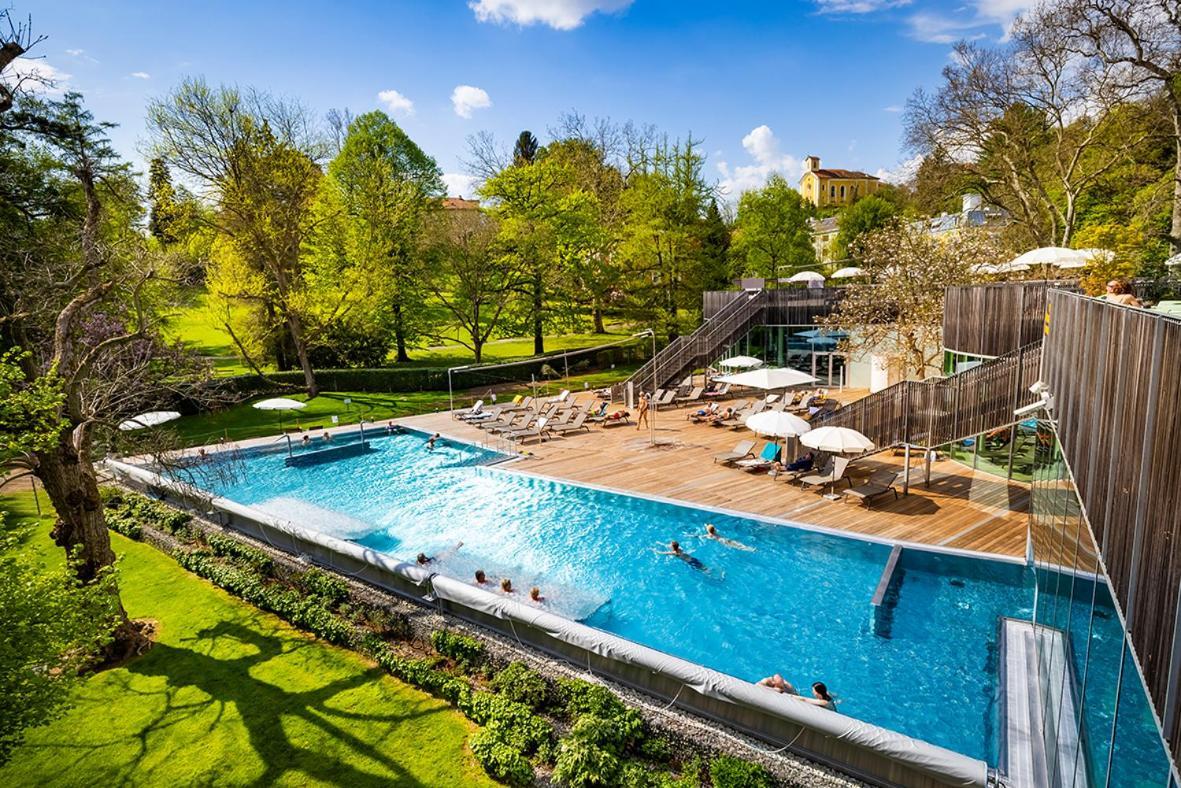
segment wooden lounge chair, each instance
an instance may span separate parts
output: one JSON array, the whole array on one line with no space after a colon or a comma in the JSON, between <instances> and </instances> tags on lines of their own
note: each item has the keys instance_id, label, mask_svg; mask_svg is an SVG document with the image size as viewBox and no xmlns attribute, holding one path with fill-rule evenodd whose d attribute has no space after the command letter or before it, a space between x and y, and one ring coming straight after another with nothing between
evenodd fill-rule
<instances>
[{"instance_id":1,"label":"wooden lounge chair","mask_svg":"<svg viewBox=\"0 0 1181 788\"><path fill-rule=\"evenodd\" d=\"M657 407L673 405L676 397L676 390L669 389L671 390L664 391L660 397L653 400L653 405Z\"/></svg>"},{"instance_id":2,"label":"wooden lounge chair","mask_svg":"<svg viewBox=\"0 0 1181 788\"><path fill-rule=\"evenodd\" d=\"M887 469L883 469L873 473L865 483L851 487L842 491L843 495L858 499L868 508L871 500L875 497L892 491L896 500L899 496L895 485L902 473Z\"/></svg>"},{"instance_id":3,"label":"wooden lounge chair","mask_svg":"<svg viewBox=\"0 0 1181 788\"><path fill-rule=\"evenodd\" d=\"M532 426L526 429L504 434L505 437L514 442L523 442L532 438L536 438L540 441L544 440L544 434L546 430L548 422L547 418L543 416L538 418Z\"/></svg>"},{"instance_id":4,"label":"wooden lounge chair","mask_svg":"<svg viewBox=\"0 0 1181 788\"><path fill-rule=\"evenodd\" d=\"M480 414L483 408L484 400L480 399L475 402L470 408L458 409L452 412L453 418L462 419Z\"/></svg>"},{"instance_id":5,"label":"wooden lounge chair","mask_svg":"<svg viewBox=\"0 0 1181 788\"><path fill-rule=\"evenodd\" d=\"M752 456L755 441L751 440L745 440L737 443L733 449L729 452L713 456L715 463L729 464Z\"/></svg>"},{"instance_id":6,"label":"wooden lounge chair","mask_svg":"<svg viewBox=\"0 0 1181 788\"><path fill-rule=\"evenodd\" d=\"M572 421L565 423L552 425L548 427L547 432L551 434L562 435L580 430L584 430L589 431L589 425L586 424L587 416L586 412L583 411L578 413Z\"/></svg>"},{"instance_id":7,"label":"wooden lounge chair","mask_svg":"<svg viewBox=\"0 0 1181 788\"><path fill-rule=\"evenodd\" d=\"M848 480L844 475L850 462L849 458L837 457L832 460L832 470L828 473L819 473L802 476L799 480L804 490L811 486L822 487L826 485L833 485L843 479Z\"/></svg>"},{"instance_id":8,"label":"wooden lounge chair","mask_svg":"<svg viewBox=\"0 0 1181 788\"><path fill-rule=\"evenodd\" d=\"M685 397L676 397L674 402L678 405L685 405L697 402L701 399L704 389L703 387L694 387L689 395Z\"/></svg>"},{"instance_id":9,"label":"wooden lounge chair","mask_svg":"<svg viewBox=\"0 0 1181 788\"><path fill-rule=\"evenodd\" d=\"M781 448L778 444L771 442L767 442L764 446L758 457L735 462L734 466L749 472L759 472L770 468L780 455Z\"/></svg>"},{"instance_id":10,"label":"wooden lounge chair","mask_svg":"<svg viewBox=\"0 0 1181 788\"><path fill-rule=\"evenodd\" d=\"M704 398L719 399L728 396L731 384L727 383L722 385L719 389L711 391L707 391L703 393Z\"/></svg>"}]
</instances>

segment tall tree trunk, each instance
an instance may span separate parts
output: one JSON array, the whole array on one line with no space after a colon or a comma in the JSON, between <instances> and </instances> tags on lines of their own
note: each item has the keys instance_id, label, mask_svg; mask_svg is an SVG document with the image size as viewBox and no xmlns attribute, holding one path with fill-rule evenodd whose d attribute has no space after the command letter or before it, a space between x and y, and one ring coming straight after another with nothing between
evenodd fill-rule
<instances>
[{"instance_id":1,"label":"tall tree trunk","mask_svg":"<svg viewBox=\"0 0 1181 788\"><path fill-rule=\"evenodd\" d=\"M409 362L410 360L407 352L403 312L400 304L393 304L394 328L396 350L396 362Z\"/></svg>"},{"instance_id":2,"label":"tall tree trunk","mask_svg":"<svg viewBox=\"0 0 1181 788\"><path fill-rule=\"evenodd\" d=\"M532 314L534 345L534 355L544 354L543 311L543 282L541 273L539 271L534 274L532 285Z\"/></svg>"},{"instance_id":3,"label":"tall tree trunk","mask_svg":"<svg viewBox=\"0 0 1181 788\"><path fill-rule=\"evenodd\" d=\"M603 310L601 305L597 303L593 305L592 309L594 332L598 334L602 334L606 333L605 328Z\"/></svg>"},{"instance_id":4,"label":"tall tree trunk","mask_svg":"<svg viewBox=\"0 0 1181 788\"><path fill-rule=\"evenodd\" d=\"M304 373L306 387L309 399L318 396L320 390L310 360L300 318L295 313L288 313L287 320L292 341L294 345L300 365Z\"/></svg>"},{"instance_id":5,"label":"tall tree trunk","mask_svg":"<svg viewBox=\"0 0 1181 788\"><path fill-rule=\"evenodd\" d=\"M473 338L473 345L474 363L479 364L482 360L482 350L484 342L478 339Z\"/></svg>"}]
</instances>

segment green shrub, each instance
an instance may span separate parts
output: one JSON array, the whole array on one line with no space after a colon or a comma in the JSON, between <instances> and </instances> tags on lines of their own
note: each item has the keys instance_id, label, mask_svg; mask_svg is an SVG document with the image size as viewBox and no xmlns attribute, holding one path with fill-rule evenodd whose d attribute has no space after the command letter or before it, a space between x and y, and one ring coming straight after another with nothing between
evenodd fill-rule
<instances>
[{"instance_id":1,"label":"green shrub","mask_svg":"<svg viewBox=\"0 0 1181 788\"><path fill-rule=\"evenodd\" d=\"M503 696L526 705L535 710L541 709L546 703L549 693L548 685L542 676L521 662L513 662L498 673L491 681L491 687Z\"/></svg>"},{"instance_id":2,"label":"green shrub","mask_svg":"<svg viewBox=\"0 0 1181 788\"><path fill-rule=\"evenodd\" d=\"M528 786L534 782L534 772L528 761L520 751L500 740L496 731L485 729L474 734L469 741L474 756L488 774L498 780L512 786Z\"/></svg>"},{"instance_id":3,"label":"green shrub","mask_svg":"<svg viewBox=\"0 0 1181 788\"><path fill-rule=\"evenodd\" d=\"M526 705L489 692L478 691L471 693L468 704L458 706L474 723L498 730L501 740L526 753L533 753L554 738L554 728L548 721L537 715Z\"/></svg>"},{"instance_id":4,"label":"green shrub","mask_svg":"<svg viewBox=\"0 0 1181 788\"><path fill-rule=\"evenodd\" d=\"M246 544L230 536L213 532L206 534L205 540L212 552L216 555L234 560L239 563L250 566L262 574L267 575L272 574L274 563L270 556L261 550Z\"/></svg>"},{"instance_id":5,"label":"green shrub","mask_svg":"<svg viewBox=\"0 0 1181 788\"><path fill-rule=\"evenodd\" d=\"M190 515L138 494L107 487L101 491L106 522L111 529L134 539L141 538L143 525L174 535L182 535L191 519Z\"/></svg>"},{"instance_id":6,"label":"green shrub","mask_svg":"<svg viewBox=\"0 0 1181 788\"><path fill-rule=\"evenodd\" d=\"M558 784L572 788L599 788L605 786L613 786L619 783L623 768L621 760L611 752L575 737L569 737L561 743L556 760L553 776Z\"/></svg>"},{"instance_id":7,"label":"green shrub","mask_svg":"<svg viewBox=\"0 0 1181 788\"><path fill-rule=\"evenodd\" d=\"M486 650L484 644L475 638L446 630L437 630L432 633L431 638L432 645L439 654L451 658L466 672L482 665L486 657Z\"/></svg>"},{"instance_id":8,"label":"green shrub","mask_svg":"<svg viewBox=\"0 0 1181 788\"><path fill-rule=\"evenodd\" d=\"M579 679L561 679L558 683L558 694L562 700L567 718L573 719L583 714L592 714L599 717L607 718L623 714L628 708L606 687Z\"/></svg>"},{"instance_id":9,"label":"green shrub","mask_svg":"<svg viewBox=\"0 0 1181 788\"><path fill-rule=\"evenodd\" d=\"M672 749L669 741L665 738L661 736L645 736L639 743L636 751L639 756L648 760L659 762L668 762L672 756Z\"/></svg>"},{"instance_id":10,"label":"green shrub","mask_svg":"<svg viewBox=\"0 0 1181 788\"><path fill-rule=\"evenodd\" d=\"M772 788L774 783L769 773L762 766L738 758L727 756L718 756L711 761L709 765L710 778L714 788Z\"/></svg>"},{"instance_id":11,"label":"green shrub","mask_svg":"<svg viewBox=\"0 0 1181 788\"><path fill-rule=\"evenodd\" d=\"M299 579L299 583L308 593L317 597L330 606L335 605L348 597L349 592L347 584L344 580L329 574L319 569L313 568L304 573Z\"/></svg>"}]
</instances>

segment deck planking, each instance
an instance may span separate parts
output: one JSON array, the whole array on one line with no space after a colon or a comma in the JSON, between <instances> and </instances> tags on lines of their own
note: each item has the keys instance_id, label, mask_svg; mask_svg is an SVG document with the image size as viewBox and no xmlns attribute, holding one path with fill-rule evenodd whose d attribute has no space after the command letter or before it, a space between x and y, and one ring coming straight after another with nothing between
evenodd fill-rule
<instances>
[{"instance_id":1,"label":"deck planking","mask_svg":"<svg viewBox=\"0 0 1181 788\"><path fill-rule=\"evenodd\" d=\"M651 495L870 536L879 539L1021 557L1025 555L1029 500L1029 487L975 471L948 459L937 459L932 465L930 484L926 484L922 456L912 457L910 495L880 496L869 509L851 500L829 501L818 491L714 463L713 456L730 450L739 440L755 438L749 431L722 429L687 422L685 410L671 409L658 413L655 448L647 428L638 431L635 426L592 427L591 432L524 445L522 458L507 468L558 479L603 486L622 491ZM406 426L496 448L505 447L479 429L451 418L448 412L400 419ZM884 452L853 463L854 482L883 467L903 468L904 458Z\"/></svg>"}]
</instances>

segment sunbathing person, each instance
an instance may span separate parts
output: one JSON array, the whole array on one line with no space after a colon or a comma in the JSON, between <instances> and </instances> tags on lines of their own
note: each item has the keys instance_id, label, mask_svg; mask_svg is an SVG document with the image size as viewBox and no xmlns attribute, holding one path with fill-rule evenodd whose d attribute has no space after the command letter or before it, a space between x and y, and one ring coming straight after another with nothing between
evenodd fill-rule
<instances>
[{"instance_id":1,"label":"sunbathing person","mask_svg":"<svg viewBox=\"0 0 1181 788\"><path fill-rule=\"evenodd\" d=\"M719 412L714 413L707 421L712 425L718 425L733 418L735 414L735 410L733 406L728 406L727 408Z\"/></svg>"},{"instance_id":2,"label":"sunbathing person","mask_svg":"<svg viewBox=\"0 0 1181 788\"><path fill-rule=\"evenodd\" d=\"M717 403L711 401L706 407L690 413L686 416L687 420L691 420L695 422L708 419L716 414L718 407Z\"/></svg>"},{"instance_id":3,"label":"sunbathing person","mask_svg":"<svg viewBox=\"0 0 1181 788\"><path fill-rule=\"evenodd\" d=\"M705 527L706 533L705 538L714 540L727 547L747 551L755 551L755 548L746 545L738 541L723 537L718 533L716 527L711 523L707 523Z\"/></svg>"},{"instance_id":4,"label":"sunbathing person","mask_svg":"<svg viewBox=\"0 0 1181 788\"><path fill-rule=\"evenodd\" d=\"M757 685L769 688L776 692L783 694L796 695L798 696L798 692L791 683L787 681L779 674L775 674L764 678L757 682Z\"/></svg>"},{"instance_id":5,"label":"sunbathing person","mask_svg":"<svg viewBox=\"0 0 1181 788\"><path fill-rule=\"evenodd\" d=\"M677 541L672 541L669 545L670 550L664 551L658 551L658 554L672 556L677 558L683 561L691 567L700 571L705 571L706 567L700 560L683 551Z\"/></svg>"},{"instance_id":6,"label":"sunbathing person","mask_svg":"<svg viewBox=\"0 0 1181 788\"><path fill-rule=\"evenodd\" d=\"M784 471L795 472L811 470L814 466L815 458L815 453L809 450L788 465L783 465L777 461L772 464L772 469L770 473L773 477Z\"/></svg>"}]
</instances>

